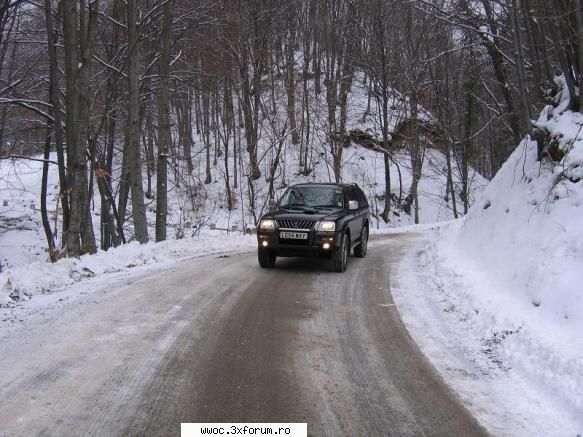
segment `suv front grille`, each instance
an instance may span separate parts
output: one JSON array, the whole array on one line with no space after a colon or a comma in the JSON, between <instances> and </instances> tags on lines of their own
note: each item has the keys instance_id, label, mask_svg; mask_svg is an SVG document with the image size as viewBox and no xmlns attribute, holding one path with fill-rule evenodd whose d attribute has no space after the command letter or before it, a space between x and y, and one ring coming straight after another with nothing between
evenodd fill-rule
<instances>
[{"instance_id":1,"label":"suv front grille","mask_svg":"<svg viewBox=\"0 0 583 437\"><path fill-rule=\"evenodd\" d=\"M296 229L307 230L312 229L316 222L311 220L277 220L277 224L280 229Z\"/></svg>"}]
</instances>

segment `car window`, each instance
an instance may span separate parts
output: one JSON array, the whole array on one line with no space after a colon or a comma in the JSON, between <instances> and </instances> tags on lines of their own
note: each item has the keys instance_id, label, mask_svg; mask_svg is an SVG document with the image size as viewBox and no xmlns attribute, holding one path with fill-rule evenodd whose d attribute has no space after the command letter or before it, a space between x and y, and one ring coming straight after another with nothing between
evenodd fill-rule
<instances>
[{"instance_id":1,"label":"car window","mask_svg":"<svg viewBox=\"0 0 583 437\"><path fill-rule=\"evenodd\" d=\"M353 187L346 187L346 189L347 197L348 201L357 201L359 204L359 208L360 206L360 202Z\"/></svg>"},{"instance_id":2,"label":"car window","mask_svg":"<svg viewBox=\"0 0 583 437\"><path fill-rule=\"evenodd\" d=\"M288 207L309 207L314 208L316 207L343 208L344 202L341 188L335 187L308 186L304 187L292 187L285 192L280 202L280 206L285 208Z\"/></svg>"},{"instance_id":3,"label":"car window","mask_svg":"<svg viewBox=\"0 0 583 437\"><path fill-rule=\"evenodd\" d=\"M368 206L368 202L364 193L360 187L355 187L356 192L359 199L359 203L360 207L363 207Z\"/></svg>"},{"instance_id":4,"label":"car window","mask_svg":"<svg viewBox=\"0 0 583 437\"><path fill-rule=\"evenodd\" d=\"M348 202L353 199L352 198L350 194L350 192L348 188L346 188L343 190L343 194L345 202L346 207L348 208Z\"/></svg>"}]
</instances>

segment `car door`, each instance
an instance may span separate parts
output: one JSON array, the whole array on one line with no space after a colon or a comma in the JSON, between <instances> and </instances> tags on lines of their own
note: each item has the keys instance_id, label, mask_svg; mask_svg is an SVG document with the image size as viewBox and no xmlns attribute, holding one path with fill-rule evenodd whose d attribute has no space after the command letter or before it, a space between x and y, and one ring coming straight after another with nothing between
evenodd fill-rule
<instances>
[{"instance_id":1,"label":"car door","mask_svg":"<svg viewBox=\"0 0 583 437\"><path fill-rule=\"evenodd\" d=\"M349 225L351 236L352 242L360 238L362 227L363 222L361 218L362 212L362 207L361 202L354 187L351 186L346 188L347 197L348 201L354 201L358 202L359 207L355 210L349 210Z\"/></svg>"},{"instance_id":2,"label":"car door","mask_svg":"<svg viewBox=\"0 0 583 437\"><path fill-rule=\"evenodd\" d=\"M359 213L358 217L359 229L359 235L361 235L362 229L369 217L370 213L368 202L364 193L358 186L355 186L354 189L357 198L359 202Z\"/></svg>"},{"instance_id":3,"label":"car door","mask_svg":"<svg viewBox=\"0 0 583 437\"><path fill-rule=\"evenodd\" d=\"M359 206L362 211L363 221L363 222L367 220L370 212L368 202L364 193L360 187L356 186L358 187L355 187L356 192L359 199Z\"/></svg>"}]
</instances>

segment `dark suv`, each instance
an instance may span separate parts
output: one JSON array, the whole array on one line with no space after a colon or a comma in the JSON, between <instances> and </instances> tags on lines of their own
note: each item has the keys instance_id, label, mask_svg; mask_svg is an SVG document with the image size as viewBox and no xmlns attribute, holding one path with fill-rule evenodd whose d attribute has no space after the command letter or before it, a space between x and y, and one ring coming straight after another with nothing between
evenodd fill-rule
<instances>
[{"instance_id":1,"label":"dark suv","mask_svg":"<svg viewBox=\"0 0 583 437\"><path fill-rule=\"evenodd\" d=\"M367 200L363 192L356 184L309 183L296 185L288 188L277 204L273 202L270 206L271 211L261 218L258 227L258 259L260 266L266 268L273 267L277 257L316 257L331 259L334 271L345 272L351 248L354 248L355 257L365 257L368 243L370 211Z\"/></svg>"}]
</instances>

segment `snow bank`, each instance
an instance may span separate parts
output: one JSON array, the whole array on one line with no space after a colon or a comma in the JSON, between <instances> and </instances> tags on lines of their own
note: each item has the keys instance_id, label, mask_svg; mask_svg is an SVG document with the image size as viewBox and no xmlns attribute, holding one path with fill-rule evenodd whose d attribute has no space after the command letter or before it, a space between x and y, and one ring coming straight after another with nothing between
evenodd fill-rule
<instances>
[{"instance_id":1,"label":"snow bank","mask_svg":"<svg viewBox=\"0 0 583 437\"><path fill-rule=\"evenodd\" d=\"M557 406L565 416L560 420L566 428L548 428L551 433L574 435L583 431L583 207L583 114L554 111L548 107L536 124L548 130L565 155L560 162L537 161L537 143L526 138L507 161L461 223L441 231L441 238L425 250L434 260L425 264L434 270L433 282L438 300L461 344L465 344L465 355L487 374L493 367L521 381L522 390L533 390L538 409L557 418Z\"/></svg>"},{"instance_id":2,"label":"snow bank","mask_svg":"<svg viewBox=\"0 0 583 437\"><path fill-rule=\"evenodd\" d=\"M145 266L180 260L200 256L239 253L249 251L256 247L256 237L222 233L218 231L209 231L199 237L140 245L134 242L93 255L84 255L80 259L70 258L63 259L53 264L45 262L36 262L26 265L7 269L0 274L0 305L5 305L28 299L37 294L49 293L82 280L86 278L109 273L119 272L140 266Z\"/></svg>"},{"instance_id":3,"label":"snow bank","mask_svg":"<svg viewBox=\"0 0 583 437\"><path fill-rule=\"evenodd\" d=\"M536 123L554 160L538 158L537 143L528 137L519 145L463 219L446 224L437 231L425 233L426 238L414 252L405 255L401 263L393 294L401 315L421 349L485 427L494 435L524 436L537 435L578 436L583 434L583 114L566 111L567 100L559 96L556 108L546 107Z\"/></svg>"},{"instance_id":4,"label":"snow bank","mask_svg":"<svg viewBox=\"0 0 583 437\"><path fill-rule=\"evenodd\" d=\"M583 332L583 181L573 182L566 177L567 170L574 174L583 172L583 135L577 140L574 126L583 126L583 116L570 113L553 119L549 123L561 137L565 148L572 149L559 165L537 162L535 142L525 140L511 156L484 192L483 199L471 208L459 237L459 242L464 251L475 258L485 271L494 273L493 277L511 291L531 313L555 325Z\"/></svg>"},{"instance_id":5,"label":"snow bank","mask_svg":"<svg viewBox=\"0 0 583 437\"><path fill-rule=\"evenodd\" d=\"M525 307L508 289L500 287L493 278L494 273L483 270L481 264L459 247L457 237L462 231L463 221L443 225L440 231L421 233L417 242L409 241L410 250L405 253L396 272L391 291L400 314L419 347L476 418L494 436L577 436L583 429L583 415L580 407L582 374L581 375L580 343L572 342L558 330L551 330L553 341L544 338L536 328L541 321L525 317Z\"/></svg>"}]
</instances>

